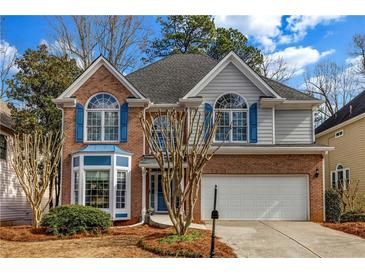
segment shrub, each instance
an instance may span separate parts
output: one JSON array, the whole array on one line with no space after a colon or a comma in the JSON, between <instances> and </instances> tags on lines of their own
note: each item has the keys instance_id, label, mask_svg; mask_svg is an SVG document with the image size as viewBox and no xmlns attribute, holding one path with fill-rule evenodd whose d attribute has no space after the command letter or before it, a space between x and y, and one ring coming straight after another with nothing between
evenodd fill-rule
<instances>
[{"instance_id":1,"label":"shrub","mask_svg":"<svg viewBox=\"0 0 365 274\"><path fill-rule=\"evenodd\" d=\"M336 191L335 191L331 189L325 191L325 207L326 221L329 222L339 222L340 220L341 212L341 208L342 202L341 198Z\"/></svg>"},{"instance_id":2,"label":"shrub","mask_svg":"<svg viewBox=\"0 0 365 274\"><path fill-rule=\"evenodd\" d=\"M50 212L45 215L42 220L41 225L45 227L47 232L53 234L57 235L61 234L66 235L71 235L79 232L83 232L90 231L95 233L106 229L112 225L110 214L106 213L99 209L91 207L78 205L67 205L65 206L61 206L50 210Z\"/></svg>"},{"instance_id":3,"label":"shrub","mask_svg":"<svg viewBox=\"0 0 365 274\"><path fill-rule=\"evenodd\" d=\"M354 211L350 211L341 215L341 222L365 222L365 213L363 212Z\"/></svg>"}]
</instances>

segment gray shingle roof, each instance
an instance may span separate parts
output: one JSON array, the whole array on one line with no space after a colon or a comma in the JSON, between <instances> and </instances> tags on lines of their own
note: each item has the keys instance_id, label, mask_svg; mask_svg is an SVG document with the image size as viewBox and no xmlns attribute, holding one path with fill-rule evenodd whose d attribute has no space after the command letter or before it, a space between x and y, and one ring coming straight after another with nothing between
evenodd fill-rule
<instances>
[{"instance_id":1,"label":"gray shingle roof","mask_svg":"<svg viewBox=\"0 0 365 274\"><path fill-rule=\"evenodd\" d=\"M315 133L317 134L335 126L342 123L363 113L365 113L365 90L362 92L354 98L348 103L339 110L332 116L330 117L319 126L316 128Z\"/></svg>"},{"instance_id":2,"label":"gray shingle roof","mask_svg":"<svg viewBox=\"0 0 365 274\"><path fill-rule=\"evenodd\" d=\"M155 103L176 103L184 96L206 75L215 67L218 61L211 58L205 55L199 54L174 54L138 70L126 76L127 80L131 82L143 95L149 98ZM275 81L262 77L263 80L282 97L291 100L313 100L316 99L299 91Z\"/></svg>"}]
</instances>

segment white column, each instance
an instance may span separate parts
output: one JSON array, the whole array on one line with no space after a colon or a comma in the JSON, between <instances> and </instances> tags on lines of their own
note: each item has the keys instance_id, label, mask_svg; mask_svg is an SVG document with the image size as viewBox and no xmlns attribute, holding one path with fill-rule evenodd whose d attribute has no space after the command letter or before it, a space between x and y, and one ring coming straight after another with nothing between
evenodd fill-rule
<instances>
[{"instance_id":1,"label":"white column","mask_svg":"<svg viewBox=\"0 0 365 274\"><path fill-rule=\"evenodd\" d=\"M141 209L142 222L146 221L145 220L146 208L146 168L144 167L142 167L142 211Z\"/></svg>"}]
</instances>

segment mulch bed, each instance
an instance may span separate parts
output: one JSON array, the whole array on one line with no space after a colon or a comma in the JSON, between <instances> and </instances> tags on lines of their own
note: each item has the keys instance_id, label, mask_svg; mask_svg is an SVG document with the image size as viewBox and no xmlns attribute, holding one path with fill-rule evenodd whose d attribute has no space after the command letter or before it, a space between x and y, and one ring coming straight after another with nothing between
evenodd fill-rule
<instances>
[{"instance_id":1,"label":"mulch bed","mask_svg":"<svg viewBox=\"0 0 365 274\"><path fill-rule=\"evenodd\" d=\"M197 233L201 236L198 239L190 240L167 242L161 240L173 234L173 229L167 229L157 233L153 234L143 238L139 241L138 245L143 249L151 252L157 254L164 256L182 257L199 258L209 258L210 252L211 232L206 230L190 229L188 233ZM221 242L217 238L215 245L215 257L220 258L236 258L236 255L231 247Z\"/></svg>"},{"instance_id":2,"label":"mulch bed","mask_svg":"<svg viewBox=\"0 0 365 274\"><path fill-rule=\"evenodd\" d=\"M68 240L85 238L92 239L104 238L106 243L114 237L117 239L131 238L136 239L135 248L151 252L161 257L209 257L210 247L210 231L192 229L188 232L198 231L201 236L197 239L192 240L168 242L161 242L160 240L174 233L172 228L165 229L152 227L147 225L133 227L112 227L105 231L99 234L91 233L80 233L70 236L60 236L47 234L44 228L34 229L29 226L0 227L0 239L11 242L39 242L61 240ZM230 247L216 239L216 257L233 258L237 256Z\"/></svg>"},{"instance_id":3,"label":"mulch bed","mask_svg":"<svg viewBox=\"0 0 365 274\"><path fill-rule=\"evenodd\" d=\"M323 223L322 225L329 228L356 235L361 237L365 239L365 222L348 222L344 223Z\"/></svg>"}]
</instances>

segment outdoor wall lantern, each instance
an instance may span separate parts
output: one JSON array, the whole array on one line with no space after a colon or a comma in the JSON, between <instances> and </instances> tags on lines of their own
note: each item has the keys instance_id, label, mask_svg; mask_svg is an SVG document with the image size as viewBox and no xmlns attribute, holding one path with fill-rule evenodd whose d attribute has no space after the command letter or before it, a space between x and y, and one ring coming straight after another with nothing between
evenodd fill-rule
<instances>
[{"instance_id":1,"label":"outdoor wall lantern","mask_svg":"<svg viewBox=\"0 0 365 274\"><path fill-rule=\"evenodd\" d=\"M317 168L315 173L315 177L319 177L319 169Z\"/></svg>"}]
</instances>

